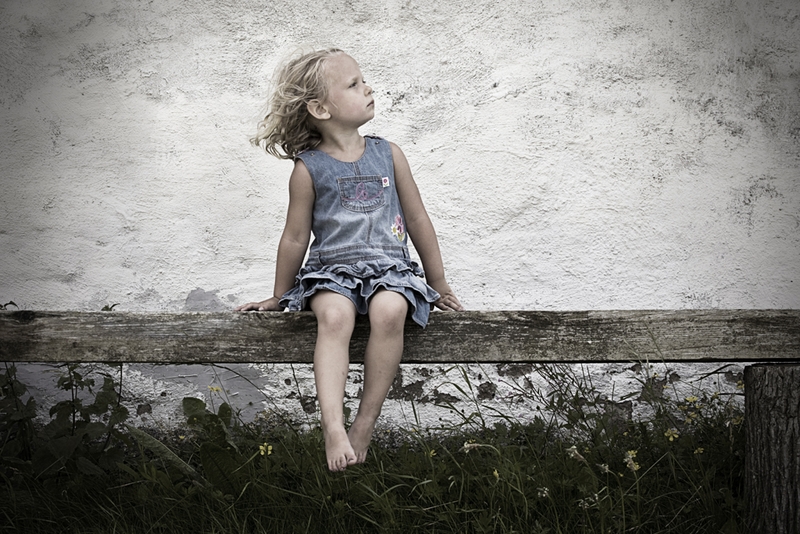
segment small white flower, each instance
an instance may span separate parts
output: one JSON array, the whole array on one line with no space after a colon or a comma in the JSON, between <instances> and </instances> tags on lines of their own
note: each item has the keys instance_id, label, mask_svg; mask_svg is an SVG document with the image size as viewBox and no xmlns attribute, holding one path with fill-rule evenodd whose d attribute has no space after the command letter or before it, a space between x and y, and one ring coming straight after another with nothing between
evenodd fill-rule
<instances>
[{"instance_id":1,"label":"small white flower","mask_svg":"<svg viewBox=\"0 0 800 534\"><path fill-rule=\"evenodd\" d=\"M569 456L574 459L582 462L587 463L584 457L577 451L577 447L574 445L569 448L566 451Z\"/></svg>"},{"instance_id":2,"label":"small white flower","mask_svg":"<svg viewBox=\"0 0 800 534\"><path fill-rule=\"evenodd\" d=\"M477 449L481 447L481 444L475 443L465 442L463 446L460 450L461 451L467 453L468 453L473 450Z\"/></svg>"},{"instance_id":3,"label":"small white flower","mask_svg":"<svg viewBox=\"0 0 800 534\"><path fill-rule=\"evenodd\" d=\"M580 499L577 504L581 509L585 510L593 506L598 502L599 498L598 494L594 494L593 496L588 497L584 499Z\"/></svg>"}]
</instances>

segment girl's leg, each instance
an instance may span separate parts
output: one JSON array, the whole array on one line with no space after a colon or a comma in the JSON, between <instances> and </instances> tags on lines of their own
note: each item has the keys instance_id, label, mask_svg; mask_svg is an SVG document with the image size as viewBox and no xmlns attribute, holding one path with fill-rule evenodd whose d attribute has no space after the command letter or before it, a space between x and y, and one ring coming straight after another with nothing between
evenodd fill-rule
<instances>
[{"instance_id":1,"label":"girl's leg","mask_svg":"<svg viewBox=\"0 0 800 534\"><path fill-rule=\"evenodd\" d=\"M314 371L317 395L321 413L321 424L323 432L328 466L331 471L342 471L349 465L356 463L357 457L351 444L344 426L343 411L343 401L345 385L349 367L349 342L354 326L356 313L355 306L348 298L331 291L320 291L311 298L310 306L317 319L318 331L314 355Z\"/></svg>"},{"instance_id":2,"label":"girl's leg","mask_svg":"<svg viewBox=\"0 0 800 534\"><path fill-rule=\"evenodd\" d=\"M370 335L366 350L364 362L364 383L362 395L357 414L348 433L353 448L357 457L357 463L363 463L366 458L368 446L371 440L376 420L381 412L382 406L396 374L403 351L403 341L404 327L409 304L402 294L387 290L381 290L373 295L369 304Z\"/></svg>"}]
</instances>

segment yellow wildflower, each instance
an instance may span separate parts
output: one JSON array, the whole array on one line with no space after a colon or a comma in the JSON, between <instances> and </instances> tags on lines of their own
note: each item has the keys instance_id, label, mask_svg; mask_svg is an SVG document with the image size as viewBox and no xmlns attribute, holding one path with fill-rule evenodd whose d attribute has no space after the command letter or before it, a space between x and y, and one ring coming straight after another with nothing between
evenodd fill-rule
<instances>
[{"instance_id":1,"label":"yellow wildflower","mask_svg":"<svg viewBox=\"0 0 800 534\"><path fill-rule=\"evenodd\" d=\"M694 454L701 454L704 452L704 448L703 447L699 447L694 450Z\"/></svg>"},{"instance_id":2,"label":"yellow wildflower","mask_svg":"<svg viewBox=\"0 0 800 534\"><path fill-rule=\"evenodd\" d=\"M679 437L679 434L676 428L671 428L664 433L664 436L668 438L670 442Z\"/></svg>"},{"instance_id":3,"label":"yellow wildflower","mask_svg":"<svg viewBox=\"0 0 800 534\"><path fill-rule=\"evenodd\" d=\"M625 453L624 460L627 468L633 472L637 471L641 468L639 464L632 459L636 457L637 451L635 450L630 450ZM621 472L619 476L622 476Z\"/></svg>"},{"instance_id":4,"label":"yellow wildflower","mask_svg":"<svg viewBox=\"0 0 800 534\"><path fill-rule=\"evenodd\" d=\"M496 481L499 481L499 474L496 468L495 470L494 468L493 472L493 476L494 476Z\"/></svg>"},{"instance_id":5,"label":"yellow wildflower","mask_svg":"<svg viewBox=\"0 0 800 534\"><path fill-rule=\"evenodd\" d=\"M267 443L265 442L264 444L259 446L260 453L262 456L267 455L271 455L272 453L273 447Z\"/></svg>"},{"instance_id":6,"label":"yellow wildflower","mask_svg":"<svg viewBox=\"0 0 800 534\"><path fill-rule=\"evenodd\" d=\"M686 402L693 403L697 402L699 399L695 396L693 395L685 398Z\"/></svg>"},{"instance_id":7,"label":"yellow wildflower","mask_svg":"<svg viewBox=\"0 0 800 534\"><path fill-rule=\"evenodd\" d=\"M437 455L437 454L436 450L432 449L428 452L429 457L433 457Z\"/></svg>"}]
</instances>

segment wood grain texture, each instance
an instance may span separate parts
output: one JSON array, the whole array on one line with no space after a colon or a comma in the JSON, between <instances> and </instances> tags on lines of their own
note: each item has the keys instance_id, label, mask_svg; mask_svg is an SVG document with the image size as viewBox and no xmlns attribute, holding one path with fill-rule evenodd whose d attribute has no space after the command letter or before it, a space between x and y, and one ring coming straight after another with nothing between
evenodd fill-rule
<instances>
[{"instance_id":1,"label":"wood grain texture","mask_svg":"<svg viewBox=\"0 0 800 534\"><path fill-rule=\"evenodd\" d=\"M406 329L404 363L484 362L602 362L642 360L687 361L775 361L800 359L800 310L678 310L636 311L593 311L547 312L524 311L433 313L425 331L409 322ZM167 313L0 311L0 361L23 361L186 362L261 362L278 363L311 362L317 327L312 313ZM352 362L360 362L370 329L365 318L358 319L351 343Z\"/></svg>"}]
</instances>

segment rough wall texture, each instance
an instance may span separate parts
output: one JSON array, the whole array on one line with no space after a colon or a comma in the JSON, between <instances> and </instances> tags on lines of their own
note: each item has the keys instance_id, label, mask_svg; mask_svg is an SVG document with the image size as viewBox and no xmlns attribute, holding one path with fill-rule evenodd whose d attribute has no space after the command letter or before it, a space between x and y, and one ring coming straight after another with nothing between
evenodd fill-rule
<instances>
[{"instance_id":1,"label":"rough wall texture","mask_svg":"<svg viewBox=\"0 0 800 534\"><path fill-rule=\"evenodd\" d=\"M336 45L352 53L376 92L377 117L361 131L383 135L404 148L438 232L450 281L467 308L478 309L795 308L800 305L800 8L798 0L532 1L513 6L493 1L280 2L230 1L4 0L0 6L0 248L0 298L26 308L96 310L111 302L128 311L221 309L270 294L276 245L282 228L290 163L273 160L247 144L263 105L273 67L297 45ZM288 370L239 369L266 390L268 399L284 398L299 389ZM424 369L405 369L405 396L419 400L435 391ZM159 394L164 377L146 369L130 369L150 393ZM192 392L218 379L201 373L180 387ZM471 369L473 378L500 386L502 376ZM299 381L312 392L305 369ZM614 369L594 369L605 377Z\"/></svg>"}]
</instances>

